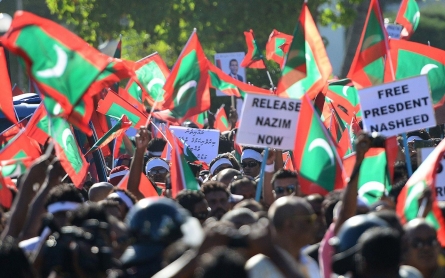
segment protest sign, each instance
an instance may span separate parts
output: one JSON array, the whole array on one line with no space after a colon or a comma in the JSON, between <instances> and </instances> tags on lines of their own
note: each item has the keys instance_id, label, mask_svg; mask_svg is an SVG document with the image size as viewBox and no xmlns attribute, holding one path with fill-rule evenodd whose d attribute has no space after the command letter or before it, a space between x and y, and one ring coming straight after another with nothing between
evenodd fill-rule
<instances>
[{"instance_id":1,"label":"protest sign","mask_svg":"<svg viewBox=\"0 0 445 278\"><path fill-rule=\"evenodd\" d=\"M400 39L400 37L402 30L403 27L401 25L388 23L389 24L385 24L386 29L389 37L393 39Z\"/></svg>"},{"instance_id":2,"label":"protest sign","mask_svg":"<svg viewBox=\"0 0 445 278\"><path fill-rule=\"evenodd\" d=\"M218 155L219 139L220 134L219 130L189 128L176 126L171 126L169 130L174 131L174 135L185 142L189 147L189 148L198 159L207 163L208 164Z\"/></svg>"},{"instance_id":3,"label":"protest sign","mask_svg":"<svg viewBox=\"0 0 445 278\"><path fill-rule=\"evenodd\" d=\"M367 88L358 91L359 94L364 130L368 132L376 132L389 137L403 133L424 128L428 128L436 125L436 123L427 76L425 74L411 78L397 81Z\"/></svg>"},{"instance_id":4,"label":"protest sign","mask_svg":"<svg viewBox=\"0 0 445 278\"><path fill-rule=\"evenodd\" d=\"M442 159L437 169L436 183L435 188L436 186L436 197L438 201L445 201L445 158L442 158ZM422 148L418 149L418 154L420 154L419 161L419 166L421 162L422 163L435 148L433 147L430 147L426 148Z\"/></svg>"},{"instance_id":5,"label":"protest sign","mask_svg":"<svg viewBox=\"0 0 445 278\"><path fill-rule=\"evenodd\" d=\"M272 96L251 94L247 94L244 101L243 110L239 129L237 135L236 140L238 144L263 147L270 147L280 149L293 149L296 134L296 130L299 114L301 107L301 101L296 99L282 98L276 96Z\"/></svg>"}]
</instances>

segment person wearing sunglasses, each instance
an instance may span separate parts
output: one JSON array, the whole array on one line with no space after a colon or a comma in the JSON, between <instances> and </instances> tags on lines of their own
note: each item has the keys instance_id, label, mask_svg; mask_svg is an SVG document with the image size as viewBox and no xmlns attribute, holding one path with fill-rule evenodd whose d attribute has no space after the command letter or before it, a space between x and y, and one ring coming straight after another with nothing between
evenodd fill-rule
<instances>
[{"instance_id":1,"label":"person wearing sunglasses","mask_svg":"<svg viewBox=\"0 0 445 278\"><path fill-rule=\"evenodd\" d=\"M146 165L146 175L150 178L157 182L165 183L165 179L167 174L170 172L170 168L168 164L164 159L156 157L149 159Z\"/></svg>"},{"instance_id":2,"label":"person wearing sunglasses","mask_svg":"<svg viewBox=\"0 0 445 278\"><path fill-rule=\"evenodd\" d=\"M438 266L438 260L440 249L440 245L437 239L437 234L434 228L422 218L418 218L410 221L404 227L405 234L406 250L404 250L404 264L417 268L422 273L423 277L428 278L445 277L445 269Z\"/></svg>"},{"instance_id":3,"label":"person wearing sunglasses","mask_svg":"<svg viewBox=\"0 0 445 278\"><path fill-rule=\"evenodd\" d=\"M280 169L273 175L271 181L273 193L275 200L281 197L293 195L297 196L301 196L300 185L299 185L297 173L293 171L282 169Z\"/></svg>"},{"instance_id":4,"label":"person wearing sunglasses","mask_svg":"<svg viewBox=\"0 0 445 278\"><path fill-rule=\"evenodd\" d=\"M241 157L241 165L243 173L248 176L255 178L260 174L261 168L261 164L263 160L263 157L261 153L254 149L250 148L244 148Z\"/></svg>"}]
</instances>

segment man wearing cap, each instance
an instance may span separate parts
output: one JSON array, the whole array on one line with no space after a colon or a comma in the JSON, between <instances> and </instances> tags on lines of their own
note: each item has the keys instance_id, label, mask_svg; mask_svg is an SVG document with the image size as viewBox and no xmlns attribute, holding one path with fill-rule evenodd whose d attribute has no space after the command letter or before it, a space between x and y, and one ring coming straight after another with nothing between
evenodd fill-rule
<instances>
[{"instance_id":1,"label":"man wearing cap","mask_svg":"<svg viewBox=\"0 0 445 278\"><path fill-rule=\"evenodd\" d=\"M244 148L241 157L241 162L242 170L244 174L252 177L255 178L260 174L262 159L263 161L263 156L257 151L253 149L249 148Z\"/></svg>"},{"instance_id":2,"label":"man wearing cap","mask_svg":"<svg viewBox=\"0 0 445 278\"><path fill-rule=\"evenodd\" d=\"M210 169L210 172L211 176L215 176L221 171L225 169L232 168L234 168L234 166L229 158L229 154L221 154L211 161L209 165Z\"/></svg>"},{"instance_id":3,"label":"man wearing cap","mask_svg":"<svg viewBox=\"0 0 445 278\"><path fill-rule=\"evenodd\" d=\"M146 165L146 173L148 177L152 179L156 182L160 182L165 183L165 179L167 174L170 172L170 168L168 164L164 159L156 157L149 159Z\"/></svg>"}]
</instances>

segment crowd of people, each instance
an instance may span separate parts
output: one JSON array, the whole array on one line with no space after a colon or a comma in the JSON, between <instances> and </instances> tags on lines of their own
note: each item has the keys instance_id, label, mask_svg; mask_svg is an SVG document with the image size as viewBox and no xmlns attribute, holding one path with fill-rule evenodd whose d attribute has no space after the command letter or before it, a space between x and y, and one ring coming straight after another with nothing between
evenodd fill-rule
<instances>
[{"instance_id":1,"label":"crowd of people","mask_svg":"<svg viewBox=\"0 0 445 278\"><path fill-rule=\"evenodd\" d=\"M371 138L362 132L355 141L356 159L352 174L343 189L330 192L325 196L318 194L306 194L301 190L297 172L285 168L281 151L270 149L267 158L263 159L264 150L244 146L240 159L235 156L233 145L233 134L237 129L221 134L219 152L206 169L194 163L189 165L199 184L199 190L184 189L174 194L170 161L160 157L166 143L165 139L152 137L147 127L140 127L134 139L134 154L121 156L109 173L108 182L85 181L82 190L64 180L65 174L49 143L45 152L18 180L11 209L2 208L0 252L0 277L274 277L406 277L445 278L445 257L434 227L421 217L403 224L395 212L397 196L407 179L405 163L397 160L392 190L373 205L358 195L358 181L361 164L371 145ZM140 186L141 172L147 176L153 187L161 190L160 197L145 198ZM127 189L117 187L124 177L128 177ZM262 184L259 201L257 195L260 177ZM411 137L425 136L425 132L416 132ZM415 149L410 148L411 157L415 157Z\"/></svg>"}]
</instances>

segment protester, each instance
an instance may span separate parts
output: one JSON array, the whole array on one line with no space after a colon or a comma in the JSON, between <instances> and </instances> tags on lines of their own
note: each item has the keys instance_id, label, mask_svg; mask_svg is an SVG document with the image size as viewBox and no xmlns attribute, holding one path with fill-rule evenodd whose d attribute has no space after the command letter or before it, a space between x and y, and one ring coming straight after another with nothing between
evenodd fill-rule
<instances>
[{"instance_id":1,"label":"protester","mask_svg":"<svg viewBox=\"0 0 445 278\"><path fill-rule=\"evenodd\" d=\"M176 197L176 201L183 207L188 210L191 215L199 220L202 225L209 216L212 209L208 205L207 201L203 192L194 190L181 190Z\"/></svg>"},{"instance_id":2,"label":"protester","mask_svg":"<svg viewBox=\"0 0 445 278\"><path fill-rule=\"evenodd\" d=\"M145 168L146 174L156 182L160 182L165 183L165 178L168 173L169 173L170 169L170 168L167 162L161 158L157 158L156 157L149 159L147 163Z\"/></svg>"},{"instance_id":3,"label":"protester","mask_svg":"<svg viewBox=\"0 0 445 278\"><path fill-rule=\"evenodd\" d=\"M229 202L230 192L226 189L225 185L220 182L214 181L210 181L202 184L202 191L204 194L208 204L210 208L210 216L215 218L219 220L230 208Z\"/></svg>"},{"instance_id":4,"label":"protester","mask_svg":"<svg viewBox=\"0 0 445 278\"><path fill-rule=\"evenodd\" d=\"M232 194L239 195L243 196L243 199L254 199L256 194L256 183L253 179L248 176L235 176L232 180L229 185L229 189Z\"/></svg>"},{"instance_id":5,"label":"protester","mask_svg":"<svg viewBox=\"0 0 445 278\"><path fill-rule=\"evenodd\" d=\"M94 202L98 202L105 199L113 190L114 187L113 184L106 182L99 182L101 183L96 183L89 189L88 193L88 197L89 201Z\"/></svg>"},{"instance_id":6,"label":"protester","mask_svg":"<svg viewBox=\"0 0 445 278\"><path fill-rule=\"evenodd\" d=\"M257 178L260 173L261 165L263 158L262 154L257 150L252 148L246 148L248 147L244 148L241 157L241 165L243 173L253 178Z\"/></svg>"}]
</instances>

